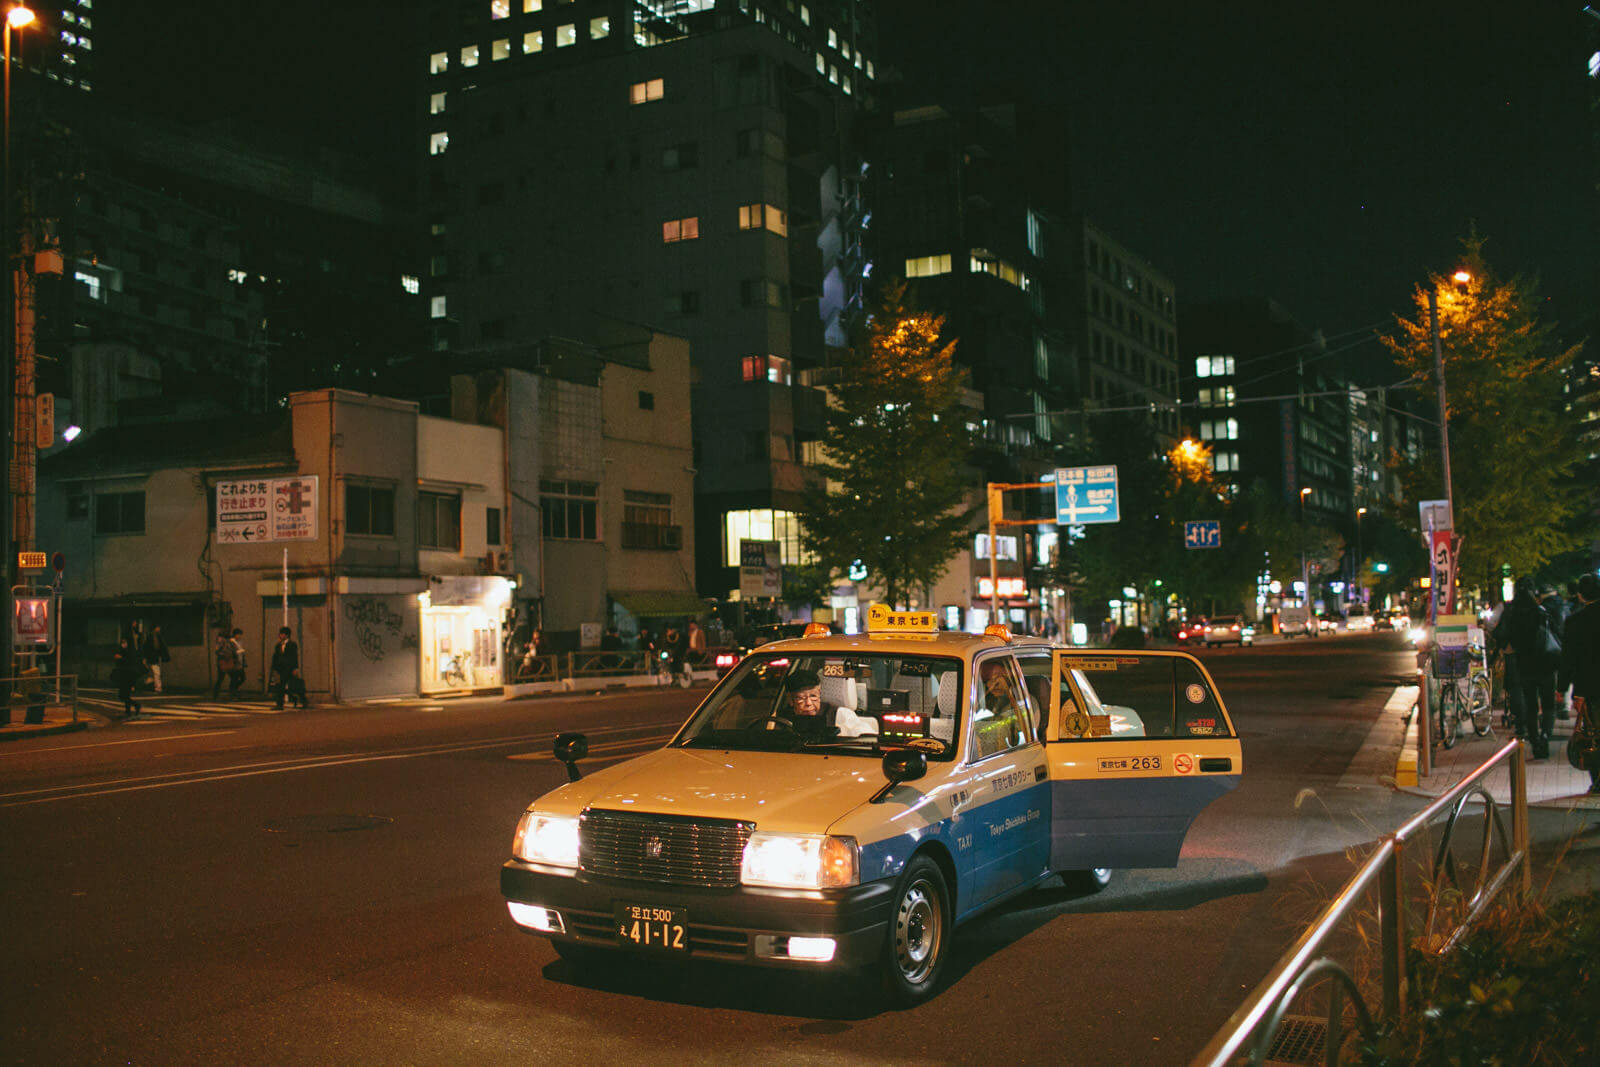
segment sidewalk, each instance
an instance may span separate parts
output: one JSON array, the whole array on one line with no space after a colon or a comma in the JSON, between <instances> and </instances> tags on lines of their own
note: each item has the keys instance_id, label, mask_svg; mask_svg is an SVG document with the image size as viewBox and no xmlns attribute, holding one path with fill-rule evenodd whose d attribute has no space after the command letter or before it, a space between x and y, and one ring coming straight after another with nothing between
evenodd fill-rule
<instances>
[{"instance_id":1,"label":"sidewalk","mask_svg":"<svg viewBox=\"0 0 1600 1067\"><path fill-rule=\"evenodd\" d=\"M1404 705L1410 718L1396 768L1396 787L1405 792L1424 797L1440 797L1483 763L1515 735L1509 727L1501 727L1501 710L1495 709L1492 732L1480 739L1468 724L1453 748L1433 747L1431 773L1423 780L1418 773L1418 717L1409 710L1416 699L1416 686L1397 689L1396 694L1406 693ZM1530 747L1524 744L1528 804L1535 806L1569 810L1600 810L1600 795L1586 795L1591 783L1587 772L1573 769L1566 760L1565 745L1575 722L1557 719L1548 760L1532 760ZM1510 804L1509 767L1497 767L1485 782L1496 802Z\"/></svg>"},{"instance_id":2,"label":"sidewalk","mask_svg":"<svg viewBox=\"0 0 1600 1067\"><path fill-rule=\"evenodd\" d=\"M88 729L92 722L105 721L92 713L79 709L75 720L70 707L47 705L44 709L43 722L35 724L26 723L23 708L14 708L10 724L0 724L0 742L32 737L71 733Z\"/></svg>"}]
</instances>

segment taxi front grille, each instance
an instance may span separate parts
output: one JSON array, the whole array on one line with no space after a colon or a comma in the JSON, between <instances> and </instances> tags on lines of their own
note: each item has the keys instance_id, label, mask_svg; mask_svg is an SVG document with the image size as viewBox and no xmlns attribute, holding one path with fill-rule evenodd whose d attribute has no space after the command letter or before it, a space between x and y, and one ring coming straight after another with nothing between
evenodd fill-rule
<instances>
[{"instance_id":1,"label":"taxi front grille","mask_svg":"<svg viewBox=\"0 0 1600 1067\"><path fill-rule=\"evenodd\" d=\"M753 828L750 824L732 820L715 820L590 809L580 817L580 864L585 871L598 875L678 885L708 887L738 886L744 846Z\"/></svg>"}]
</instances>

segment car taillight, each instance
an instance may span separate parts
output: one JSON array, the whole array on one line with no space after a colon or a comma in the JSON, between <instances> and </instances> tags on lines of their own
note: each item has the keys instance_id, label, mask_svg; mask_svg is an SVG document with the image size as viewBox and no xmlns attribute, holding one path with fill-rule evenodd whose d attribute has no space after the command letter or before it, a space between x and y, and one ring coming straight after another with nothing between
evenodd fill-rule
<instances>
[{"instance_id":1,"label":"car taillight","mask_svg":"<svg viewBox=\"0 0 1600 1067\"><path fill-rule=\"evenodd\" d=\"M716 666L720 668L732 666L736 661L736 657L730 653L719 653L716 658Z\"/></svg>"},{"instance_id":2,"label":"car taillight","mask_svg":"<svg viewBox=\"0 0 1600 1067\"><path fill-rule=\"evenodd\" d=\"M1241 628L1237 625L1235 625L1230 628L1234 631L1237 631Z\"/></svg>"}]
</instances>

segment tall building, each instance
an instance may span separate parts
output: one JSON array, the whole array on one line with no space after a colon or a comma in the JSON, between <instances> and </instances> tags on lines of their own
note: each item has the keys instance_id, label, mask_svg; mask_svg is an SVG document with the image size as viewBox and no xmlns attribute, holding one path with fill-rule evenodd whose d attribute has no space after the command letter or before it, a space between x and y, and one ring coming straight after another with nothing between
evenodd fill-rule
<instances>
[{"instance_id":1,"label":"tall building","mask_svg":"<svg viewBox=\"0 0 1600 1067\"><path fill-rule=\"evenodd\" d=\"M779 540L786 563L800 557L796 508L804 483L802 454L821 434L822 396L803 382L804 371L824 365L828 346L843 344L862 295L860 155L854 144L855 115L877 76L871 8L853 0L742 0L737 4L707 0L437 0L425 12L417 154L422 164L419 194L431 242L424 286L436 354L560 335L569 320L595 311L663 329L688 339L692 358L697 573L702 594L723 597L736 588L740 538Z\"/></svg>"}]
</instances>

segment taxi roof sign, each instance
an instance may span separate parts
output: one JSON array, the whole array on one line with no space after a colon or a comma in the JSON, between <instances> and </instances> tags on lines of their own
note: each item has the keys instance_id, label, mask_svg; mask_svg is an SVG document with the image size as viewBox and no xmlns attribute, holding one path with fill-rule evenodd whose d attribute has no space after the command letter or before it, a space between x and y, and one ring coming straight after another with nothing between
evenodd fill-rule
<instances>
[{"instance_id":1,"label":"taxi roof sign","mask_svg":"<svg viewBox=\"0 0 1600 1067\"><path fill-rule=\"evenodd\" d=\"M895 611L880 603L874 603L869 608L867 616L867 630L869 634L902 634L913 633L930 634L939 632L939 622L937 613L932 611Z\"/></svg>"}]
</instances>

